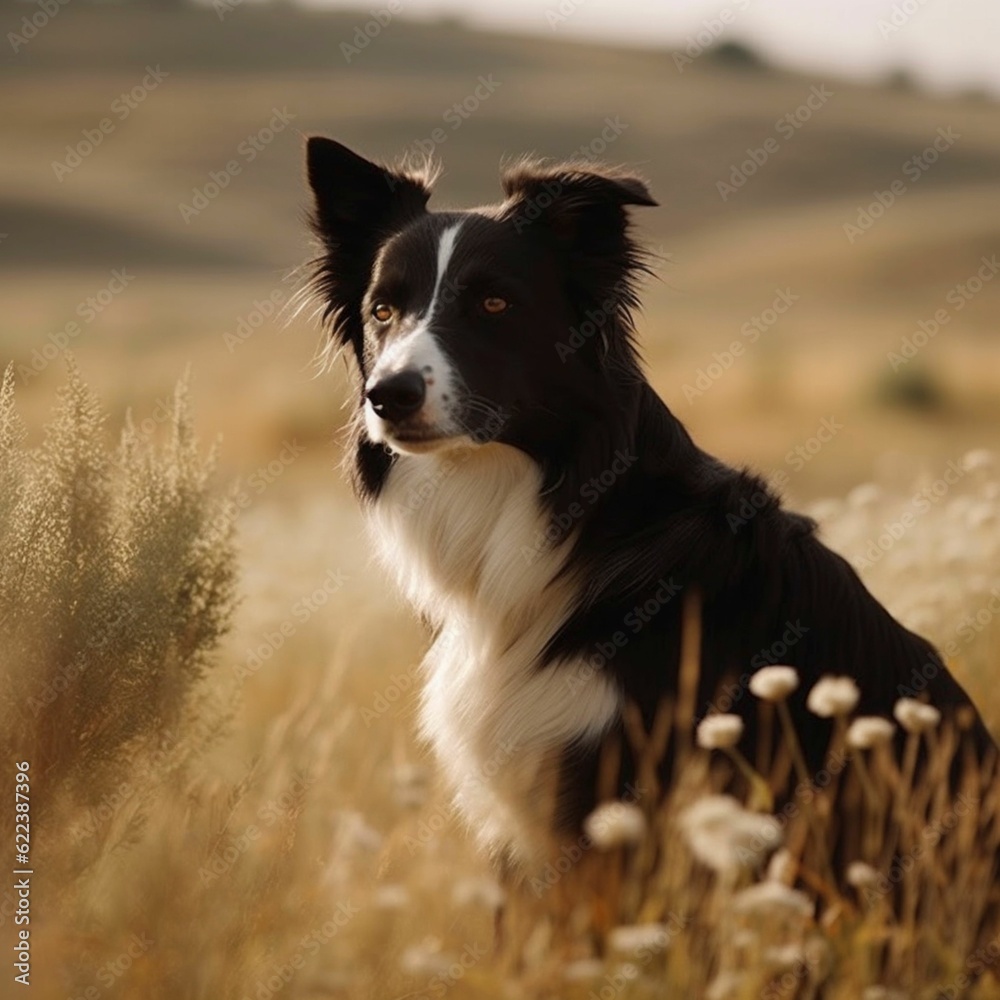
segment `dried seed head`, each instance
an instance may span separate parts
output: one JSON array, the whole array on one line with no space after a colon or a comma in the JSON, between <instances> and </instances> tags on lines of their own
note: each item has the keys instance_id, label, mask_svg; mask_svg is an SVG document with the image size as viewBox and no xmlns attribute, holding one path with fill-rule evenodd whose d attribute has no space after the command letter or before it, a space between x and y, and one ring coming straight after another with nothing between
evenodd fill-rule
<instances>
[{"instance_id":1,"label":"dried seed head","mask_svg":"<svg viewBox=\"0 0 1000 1000\"><path fill-rule=\"evenodd\" d=\"M807 697L807 708L816 715L825 718L846 715L853 711L859 701L860 693L857 685L853 679L845 676L828 676L820 679L810 691Z\"/></svg>"},{"instance_id":2,"label":"dried seed head","mask_svg":"<svg viewBox=\"0 0 1000 1000\"><path fill-rule=\"evenodd\" d=\"M750 678L749 685L750 691L760 699L772 702L784 701L799 685L799 678L796 670L790 666L776 665L761 668Z\"/></svg>"}]
</instances>

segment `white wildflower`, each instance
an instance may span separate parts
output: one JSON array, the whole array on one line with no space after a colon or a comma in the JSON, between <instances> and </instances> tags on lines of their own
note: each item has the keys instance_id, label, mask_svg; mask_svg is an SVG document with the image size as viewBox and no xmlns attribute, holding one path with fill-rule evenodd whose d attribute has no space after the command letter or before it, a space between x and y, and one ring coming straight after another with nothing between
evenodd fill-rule
<instances>
[{"instance_id":1,"label":"white wildflower","mask_svg":"<svg viewBox=\"0 0 1000 1000\"><path fill-rule=\"evenodd\" d=\"M834 499L823 499L813 503L808 509L809 515L815 520L821 523L831 521L840 516L843 509L843 505L841 501Z\"/></svg>"},{"instance_id":2,"label":"white wildflower","mask_svg":"<svg viewBox=\"0 0 1000 1000\"><path fill-rule=\"evenodd\" d=\"M782 969L797 967L806 967L806 955L803 949L798 944L791 943L787 944L771 946L764 949L762 956L765 962L773 968Z\"/></svg>"},{"instance_id":3,"label":"white wildflower","mask_svg":"<svg viewBox=\"0 0 1000 1000\"><path fill-rule=\"evenodd\" d=\"M706 1000L734 1000L746 994L746 987L743 974L733 971L725 971L717 974L708 986L705 995Z\"/></svg>"},{"instance_id":4,"label":"white wildflower","mask_svg":"<svg viewBox=\"0 0 1000 1000\"><path fill-rule=\"evenodd\" d=\"M813 978L825 979L831 971L834 959L834 953L828 936L824 934L812 934L805 942L803 948L806 966L813 971Z\"/></svg>"},{"instance_id":5,"label":"white wildflower","mask_svg":"<svg viewBox=\"0 0 1000 1000\"><path fill-rule=\"evenodd\" d=\"M715 714L702 719L697 728L697 742L700 747L707 749L716 749L733 747L738 743L743 733L744 725L742 718L734 714Z\"/></svg>"},{"instance_id":6,"label":"white wildflower","mask_svg":"<svg viewBox=\"0 0 1000 1000\"><path fill-rule=\"evenodd\" d=\"M921 733L934 728L939 724L941 717L940 711L930 705L912 698L901 698L895 704L893 714L901 726L910 733Z\"/></svg>"},{"instance_id":7,"label":"white wildflower","mask_svg":"<svg viewBox=\"0 0 1000 1000\"><path fill-rule=\"evenodd\" d=\"M408 889L404 885L396 883L381 885L375 891L373 899L376 908L391 910L403 909L409 904L410 898Z\"/></svg>"},{"instance_id":8,"label":"white wildflower","mask_svg":"<svg viewBox=\"0 0 1000 1000\"><path fill-rule=\"evenodd\" d=\"M404 949L400 957L400 964L403 971L412 976L439 976L444 975L456 960L455 956L446 953L441 950L442 944L438 938L428 937L418 944L411 945Z\"/></svg>"},{"instance_id":9,"label":"white wildflower","mask_svg":"<svg viewBox=\"0 0 1000 1000\"><path fill-rule=\"evenodd\" d=\"M611 949L621 953L632 954L640 951L651 952L664 950L670 945L671 935L667 925L660 923L622 926L614 928L609 935L608 941Z\"/></svg>"},{"instance_id":10,"label":"white wildflower","mask_svg":"<svg viewBox=\"0 0 1000 1000\"><path fill-rule=\"evenodd\" d=\"M860 697L860 692L854 680L845 676L827 676L821 678L809 692L806 703L809 710L818 716L825 718L849 714L856 706Z\"/></svg>"},{"instance_id":11,"label":"white wildflower","mask_svg":"<svg viewBox=\"0 0 1000 1000\"><path fill-rule=\"evenodd\" d=\"M863 888L876 884L879 878L879 874L877 870L865 862L859 861L854 861L849 864L846 871L846 880L848 884L856 888Z\"/></svg>"},{"instance_id":12,"label":"white wildflower","mask_svg":"<svg viewBox=\"0 0 1000 1000\"><path fill-rule=\"evenodd\" d=\"M764 917L781 915L811 919L814 913L814 903L806 894L775 881L764 881L742 890L734 895L732 901L732 910L743 915Z\"/></svg>"},{"instance_id":13,"label":"white wildflower","mask_svg":"<svg viewBox=\"0 0 1000 1000\"><path fill-rule=\"evenodd\" d=\"M893 990L883 986L873 986L865 989L860 1000L910 1000L909 995L901 991Z\"/></svg>"},{"instance_id":14,"label":"white wildflower","mask_svg":"<svg viewBox=\"0 0 1000 1000\"><path fill-rule=\"evenodd\" d=\"M641 809L633 804L620 801L614 801L601 804L588 815L584 822L584 831L594 845L600 849L609 849L626 844L635 844L641 841L646 831L646 818Z\"/></svg>"},{"instance_id":15,"label":"white wildflower","mask_svg":"<svg viewBox=\"0 0 1000 1000\"><path fill-rule=\"evenodd\" d=\"M779 665L763 667L754 673L749 682L750 692L763 700L774 702L782 701L790 695L799 685L799 677L794 667Z\"/></svg>"},{"instance_id":16,"label":"white wildflower","mask_svg":"<svg viewBox=\"0 0 1000 1000\"><path fill-rule=\"evenodd\" d=\"M917 607L906 614L904 620L906 625L910 630L920 634L924 634L930 632L936 625L940 618L939 614L927 607Z\"/></svg>"},{"instance_id":17,"label":"white wildflower","mask_svg":"<svg viewBox=\"0 0 1000 1000\"><path fill-rule=\"evenodd\" d=\"M350 851L360 851L372 853L376 852L382 848L383 842L382 834L368 823L365 817L359 812L352 810L342 810L337 815L337 832L340 848Z\"/></svg>"},{"instance_id":18,"label":"white wildflower","mask_svg":"<svg viewBox=\"0 0 1000 1000\"><path fill-rule=\"evenodd\" d=\"M895 730L893 723L884 718L873 716L860 716L853 720L848 728L846 735L846 741L849 746L856 749L870 749L880 745L885 745L892 740Z\"/></svg>"},{"instance_id":19,"label":"white wildflower","mask_svg":"<svg viewBox=\"0 0 1000 1000\"><path fill-rule=\"evenodd\" d=\"M997 516L997 512L993 504L983 502L976 504L970 508L966 514L965 519L966 526L973 531L977 530L994 521Z\"/></svg>"},{"instance_id":20,"label":"white wildflower","mask_svg":"<svg viewBox=\"0 0 1000 1000\"><path fill-rule=\"evenodd\" d=\"M491 910L498 909L504 902L505 894L502 888L492 879L484 877L469 877L456 882L452 891L452 901L456 906L479 905Z\"/></svg>"},{"instance_id":21,"label":"white wildflower","mask_svg":"<svg viewBox=\"0 0 1000 1000\"><path fill-rule=\"evenodd\" d=\"M426 767L415 764L403 764L396 767L393 772L394 797L398 805L404 808L416 808L422 805L427 799L429 788L429 773Z\"/></svg>"},{"instance_id":22,"label":"white wildflower","mask_svg":"<svg viewBox=\"0 0 1000 1000\"><path fill-rule=\"evenodd\" d=\"M961 461L961 465L965 471L970 472L990 469L994 464L995 458L992 452L984 448L970 450L964 455Z\"/></svg>"},{"instance_id":23,"label":"white wildflower","mask_svg":"<svg viewBox=\"0 0 1000 1000\"><path fill-rule=\"evenodd\" d=\"M563 979L569 982L586 982L596 979L604 974L605 970L604 963L595 958L586 958L574 961L565 966L562 971Z\"/></svg>"},{"instance_id":24,"label":"white wildflower","mask_svg":"<svg viewBox=\"0 0 1000 1000\"><path fill-rule=\"evenodd\" d=\"M775 817L747 811L735 798L723 795L700 798L680 814L678 822L692 853L703 863L719 873L731 873L743 868L759 866L764 857L780 845L782 837L781 825Z\"/></svg>"},{"instance_id":25,"label":"white wildflower","mask_svg":"<svg viewBox=\"0 0 1000 1000\"><path fill-rule=\"evenodd\" d=\"M766 874L766 879L785 884L791 884L794 880L798 866L796 859L787 849L782 848L775 853L769 863Z\"/></svg>"},{"instance_id":26,"label":"white wildflower","mask_svg":"<svg viewBox=\"0 0 1000 1000\"><path fill-rule=\"evenodd\" d=\"M870 507L877 503L882 497L882 491L880 487L873 483L864 483L853 488L848 494L846 499L849 506L858 509L862 509Z\"/></svg>"},{"instance_id":27,"label":"white wildflower","mask_svg":"<svg viewBox=\"0 0 1000 1000\"><path fill-rule=\"evenodd\" d=\"M819 920L820 926L826 931L832 933L842 919L844 912L844 908L839 901L825 908Z\"/></svg>"},{"instance_id":28,"label":"white wildflower","mask_svg":"<svg viewBox=\"0 0 1000 1000\"><path fill-rule=\"evenodd\" d=\"M962 520L975 502L973 497L967 494L959 494L948 501L944 509L947 520Z\"/></svg>"}]
</instances>

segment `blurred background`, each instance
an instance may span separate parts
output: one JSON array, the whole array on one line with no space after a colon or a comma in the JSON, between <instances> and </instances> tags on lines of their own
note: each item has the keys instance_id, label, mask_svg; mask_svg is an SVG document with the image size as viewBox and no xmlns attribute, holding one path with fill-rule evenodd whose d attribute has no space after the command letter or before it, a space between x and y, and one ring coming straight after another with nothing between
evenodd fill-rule
<instances>
[{"instance_id":1,"label":"blurred background","mask_svg":"<svg viewBox=\"0 0 1000 1000\"><path fill-rule=\"evenodd\" d=\"M1000 287L991 258L1000 248L997 179L1000 175L999 14L992 4L868 0L832 5L786 1L683 2L662 10L640 2L549 0L505 5L384 0L362 9L244 0L151 3L8 2L0 5L5 35L0 243L3 355L18 365L21 405L44 414L63 372L56 349L66 343L111 410L147 416L189 363L199 427L207 438L222 433L225 469L244 476L274 459L292 438L305 448L281 483L337 490L335 431L343 423L344 373L314 379L310 361L319 338L310 307L291 310L295 267L312 254L302 215L308 204L302 161L304 135L327 133L378 159L429 151L445 166L432 206L466 206L497 199L501 160L529 151L552 157L583 155L628 164L647 175L662 206L636 215L642 235L663 257L639 325L653 383L706 447L728 459L793 474L785 489L795 500L845 490L868 476L891 448L939 462L1000 437ZM810 440L827 417L843 425L829 445L796 470L785 461L790 450ZM913 357L892 359L909 342Z\"/></svg>"},{"instance_id":2,"label":"blurred background","mask_svg":"<svg viewBox=\"0 0 1000 1000\"><path fill-rule=\"evenodd\" d=\"M651 382L708 451L768 474L790 501L820 516L825 537L864 569L865 580L902 620L939 643L995 727L1000 536L991 450L1000 445L1000 10L992 0L688 1L659 6L634 0L519 0L503 5L417 0L372 0L366 7L243 0L128 2L0 0L3 145L0 157L0 355L15 366L16 399L32 441L41 441L70 348L117 430L129 409L147 431L167 427L174 384L189 369L196 430L206 445L221 437L219 486L236 480L240 607L206 684L228 708L212 717L211 762L167 792L138 777L127 794L93 789L93 805L50 852L73 874L53 878L38 924L44 994L206 997L425 995L434 969L473 940L492 948L489 874L453 821L413 727L418 665L427 638L374 567L339 465L350 382L342 363L318 375L316 305L296 297L300 267L314 252L305 222L304 136L327 133L373 159L432 154L445 167L430 207L469 206L499 199L498 165L524 153L623 162L648 177L661 206L636 212L638 232L660 257L638 325ZM455 995L508 996L483 963ZM267 978L306 954L310 968L284 987ZM341 934L331 899L360 909ZM942 483L925 518L915 490ZM155 939L132 967L132 934ZM307 942L322 929L320 958Z\"/></svg>"}]
</instances>

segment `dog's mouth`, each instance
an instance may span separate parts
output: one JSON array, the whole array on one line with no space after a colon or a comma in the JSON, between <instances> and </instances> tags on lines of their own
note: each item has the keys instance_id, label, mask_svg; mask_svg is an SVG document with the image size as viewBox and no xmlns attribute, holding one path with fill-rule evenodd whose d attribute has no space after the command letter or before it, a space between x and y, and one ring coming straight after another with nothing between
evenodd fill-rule
<instances>
[{"instance_id":1,"label":"dog's mouth","mask_svg":"<svg viewBox=\"0 0 1000 1000\"><path fill-rule=\"evenodd\" d=\"M422 424L416 425L402 424L385 428L383 441L391 450L405 454L422 454L459 446L465 443L471 443L467 435L442 428L438 426Z\"/></svg>"},{"instance_id":2,"label":"dog's mouth","mask_svg":"<svg viewBox=\"0 0 1000 1000\"><path fill-rule=\"evenodd\" d=\"M490 405L487 419L481 415L486 412L485 404L479 403L478 409L467 414L464 407L453 402L450 406L442 406L440 401L425 402L416 398L405 407L396 399L395 406L387 405L383 399L372 399L370 390L364 409L364 426L370 441L382 444L397 454L419 454L484 444L496 438L502 425L499 409Z\"/></svg>"}]
</instances>

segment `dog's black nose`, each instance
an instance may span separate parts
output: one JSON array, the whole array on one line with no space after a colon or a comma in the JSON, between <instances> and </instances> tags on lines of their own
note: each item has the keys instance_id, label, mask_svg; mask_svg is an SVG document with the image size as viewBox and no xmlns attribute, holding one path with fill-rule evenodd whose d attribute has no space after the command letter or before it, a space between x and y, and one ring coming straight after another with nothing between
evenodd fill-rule
<instances>
[{"instance_id":1,"label":"dog's black nose","mask_svg":"<svg viewBox=\"0 0 1000 1000\"><path fill-rule=\"evenodd\" d=\"M390 422L398 422L415 413L422 407L426 394L426 386L423 376L416 369L407 369L380 380L368 390L366 396L376 413L383 419Z\"/></svg>"}]
</instances>

